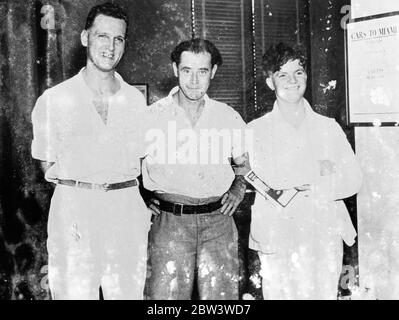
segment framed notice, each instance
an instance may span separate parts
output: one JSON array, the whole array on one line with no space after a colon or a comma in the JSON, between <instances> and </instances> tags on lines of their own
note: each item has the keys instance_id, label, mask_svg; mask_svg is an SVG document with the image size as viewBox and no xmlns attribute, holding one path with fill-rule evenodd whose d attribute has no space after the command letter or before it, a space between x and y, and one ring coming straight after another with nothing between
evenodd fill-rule
<instances>
[{"instance_id":1,"label":"framed notice","mask_svg":"<svg viewBox=\"0 0 399 320\"><path fill-rule=\"evenodd\" d=\"M346 37L347 100L347 117L349 124L360 125L398 125L399 121L399 13L357 19L347 24Z\"/></svg>"}]
</instances>

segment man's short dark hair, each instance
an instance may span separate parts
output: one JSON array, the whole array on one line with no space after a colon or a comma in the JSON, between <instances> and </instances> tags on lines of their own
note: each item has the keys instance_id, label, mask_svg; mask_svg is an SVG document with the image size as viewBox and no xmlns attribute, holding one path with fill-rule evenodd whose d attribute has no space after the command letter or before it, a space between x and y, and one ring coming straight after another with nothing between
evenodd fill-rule
<instances>
[{"instance_id":1,"label":"man's short dark hair","mask_svg":"<svg viewBox=\"0 0 399 320\"><path fill-rule=\"evenodd\" d=\"M307 58L305 54L303 49L299 46L290 46L281 42L277 44L271 45L265 53L262 60L262 64L264 72L268 76L280 70L283 65L290 61L299 60L299 64L306 70L307 64Z\"/></svg>"},{"instance_id":2,"label":"man's short dark hair","mask_svg":"<svg viewBox=\"0 0 399 320\"><path fill-rule=\"evenodd\" d=\"M185 41L177 45L171 54L171 60L177 64L175 65L179 65L181 57L181 54L185 51L196 53L204 53L208 52L211 56L211 63L212 67L215 65L221 66L223 62L222 57L219 51L213 43L208 40L197 38Z\"/></svg>"},{"instance_id":3,"label":"man's short dark hair","mask_svg":"<svg viewBox=\"0 0 399 320\"><path fill-rule=\"evenodd\" d=\"M111 17L118 19L124 20L126 24L126 33L125 37L127 37L127 32L129 24L129 20L128 16L125 11L122 7L118 5L113 3L108 2L92 7L89 12L86 20L85 29L86 30L90 29L94 23L95 19L98 15L103 15Z\"/></svg>"}]
</instances>

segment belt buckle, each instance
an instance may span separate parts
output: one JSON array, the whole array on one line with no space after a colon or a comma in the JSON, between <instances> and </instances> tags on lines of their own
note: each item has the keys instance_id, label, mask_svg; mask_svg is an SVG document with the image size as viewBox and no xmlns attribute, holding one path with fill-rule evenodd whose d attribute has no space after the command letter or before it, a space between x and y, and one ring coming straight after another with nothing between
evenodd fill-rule
<instances>
[{"instance_id":1,"label":"belt buckle","mask_svg":"<svg viewBox=\"0 0 399 320\"><path fill-rule=\"evenodd\" d=\"M183 213L183 204L178 203L174 203L173 206L173 211L174 215L181 216ZM180 206L180 209L178 210L176 210L177 205L178 206Z\"/></svg>"},{"instance_id":2,"label":"belt buckle","mask_svg":"<svg viewBox=\"0 0 399 320\"><path fill-rule=\"evenodd\" d=\"M110 190L110 186L109 183L104 183L101 185L101 189L105 192L108 192Z\"/></svg>"}]
</instances>

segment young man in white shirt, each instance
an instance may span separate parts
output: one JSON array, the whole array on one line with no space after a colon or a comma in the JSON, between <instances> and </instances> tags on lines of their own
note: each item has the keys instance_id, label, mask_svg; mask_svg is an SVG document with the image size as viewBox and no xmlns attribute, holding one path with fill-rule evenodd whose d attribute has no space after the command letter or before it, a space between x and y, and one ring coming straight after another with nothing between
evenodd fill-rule
<instances>
[{"instance_id":1,"label":"young man in white shirt","mask_svg":"<svg viewBox=\"0 0 399 320\"><path fill-rule=\"evenodd\" d=\"M303 96L306 90L307 74L307 61L304 53L297 49L281 43L269 48L263 58L263 65L267 86L276 93L276 100L272 111L248 124L248 129L253 130L254 139L250 154L251 169L273 190L295 189L300 192L284 207L275 202L257 195L252 211L250 239L250 248L257 251L260 256L263 293L265 299L336 299L343 254L342 239L350 246L354 244L356 233L344 203L342 200L357 193L361 185L362 175L354 154L343 131L335 120L316 114Z\"/></svg>"}]
</instances>

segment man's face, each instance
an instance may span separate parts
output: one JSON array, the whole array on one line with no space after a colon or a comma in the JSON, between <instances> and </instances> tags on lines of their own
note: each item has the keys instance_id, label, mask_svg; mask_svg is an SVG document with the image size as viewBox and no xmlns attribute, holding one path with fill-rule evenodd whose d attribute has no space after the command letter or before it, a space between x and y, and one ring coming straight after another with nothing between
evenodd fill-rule
<instances>
[{"instance_id":1,"label":"man's face","mask_svg":"<svg viewBox=\"0 0 399 320\"><path fill-rule=\"evenodd\" d=\"M280 70L275 72L266 79L267 84L271 89L275 91L277 99L284 102L292 103L296 103L300 101L305 93L306 87L307 75L305 70L300 64L298 59L294 60L291 60L282 66Z\"/></svg>"},{"instance_id":2,"label":"man's face","mask_svg":"<svg viewBox=\"0 0 399 320\"><path fill-rule=\"evenodd\" d=\"M111 71L115 69L124 54L125 46L126 24L124 20L111 17L100 14L96 17L92 26L89 30L84 30L81 35L82 46L87 47L87 52L88 62L94 65L98 69L104 72Z\"/></svg>"},{"instance_id":3,"label":"man's face","mask_svg":"<svg viewBox=\"0 0 399 320\"><path fill-rule=\"evenodd\" d=\"M211 66L211 55L208 53L196 53L185 51L181 54L179 66L173 63L173 68L175 76L178 77L179 86L186 98L192 101L197 101L202 99L206 93L209 87L211 79L213 79L217 69L217 65Z\"/></svg>"}]
</instances>

